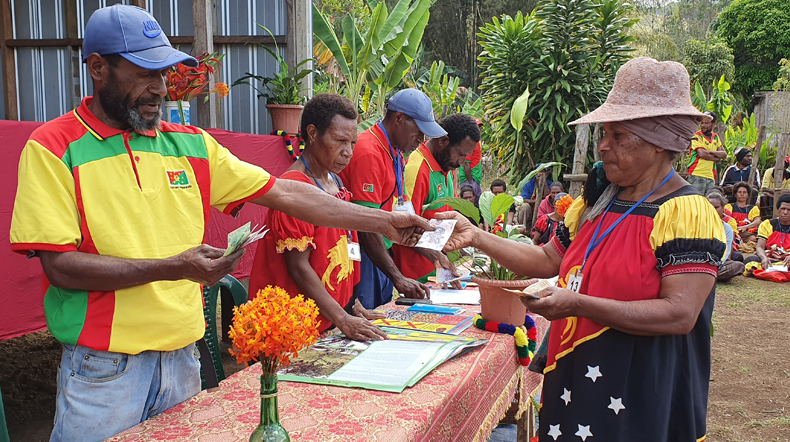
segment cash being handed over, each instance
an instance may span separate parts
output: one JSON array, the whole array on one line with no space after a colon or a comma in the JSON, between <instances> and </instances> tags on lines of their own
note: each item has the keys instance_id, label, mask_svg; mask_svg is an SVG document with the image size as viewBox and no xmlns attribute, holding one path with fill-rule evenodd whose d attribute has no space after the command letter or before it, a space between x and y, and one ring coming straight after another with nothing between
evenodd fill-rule
<instances>
[{"instance_id":1,"label":"cash being handed over","mask_svg":"<svg viewBox=\"0 0 790 442\"><path fill-rule=\"evenodd\" d=\"M227 256L246 246L263 238L268 231L265 226L258 227L257 225L251 229L251 223L249 222L244 225L236 229L228 234L228 246L223 256Z\"/></svg>"},{"instance_id":2,"label":"cash being handed over","mask_svg":"<svg viewBox=\"0 0 790 442\"><path fill-rule=\"evenodd\" d=\"M556 286L558 281L558 276L553 278L545 279L540 279L536 282L528 286L522 290L515 290L504 288L504 290L518 295L523 298L536 299L541 299L536 295L541 291L548 288Z\"/></svg>"}]
</instances>

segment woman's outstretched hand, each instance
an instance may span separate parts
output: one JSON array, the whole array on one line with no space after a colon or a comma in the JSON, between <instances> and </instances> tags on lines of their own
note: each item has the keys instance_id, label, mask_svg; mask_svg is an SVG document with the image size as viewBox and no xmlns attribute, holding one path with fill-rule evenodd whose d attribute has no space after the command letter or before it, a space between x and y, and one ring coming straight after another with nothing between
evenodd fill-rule
<instances>
[{"instance_id":1,"label":"woman's outstretched hand","mask_svg":"<svg viewBox=\"0 0 790 442\"><path fill-rule=\"evenodd\" d=\"M436 219L442 220L447 219L452 219L457 221L451 236L443 250L448 252L471 246L475 243L476 237L482 230L470 223L468 219L459 213L454 211L436 213Z\"/></svg>"}]
</instances>

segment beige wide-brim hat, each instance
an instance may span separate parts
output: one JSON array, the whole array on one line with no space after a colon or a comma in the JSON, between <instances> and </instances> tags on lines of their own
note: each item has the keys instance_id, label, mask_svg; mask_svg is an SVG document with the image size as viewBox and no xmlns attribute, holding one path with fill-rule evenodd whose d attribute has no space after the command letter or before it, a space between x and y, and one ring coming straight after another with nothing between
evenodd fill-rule
<instances>
[{"instance_id":1,"label":"beige wide-brim hat","mask_svg":"<svg viewBox=\"0 0 790 442\"><path fill-rule=\"evenodd\" d=\"M638 57L627 62L617 72L613 86L605 103L595 110L581 118L569 123L569 125L588 124L631 120L649 117L679 115L698 117L698 121L709 118L696 109L691 102L689 73L681 63L670 61L659 62L654 59L646 57Z\"/></svg>"}]
</instances>

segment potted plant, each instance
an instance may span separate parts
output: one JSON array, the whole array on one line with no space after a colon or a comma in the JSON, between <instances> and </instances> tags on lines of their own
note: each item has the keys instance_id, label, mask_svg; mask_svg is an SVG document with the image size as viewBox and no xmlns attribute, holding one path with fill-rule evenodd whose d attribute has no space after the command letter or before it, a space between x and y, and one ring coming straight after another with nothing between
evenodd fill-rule
<instances>
[{"instance_id":1,"label":"potted plant","mask_svg":"<svg viewBox=\"0 0 790 442\"><path fill-rule=\"evenodd\" d=\"M299 121L305 98L301 94L305 89L301 87L301 81L313 72L312 68L300 69L304 64L309 63L313 59L305 59L290 69L285 59L279 52L276 42L274 51L264 45L258 45L274 58L278 66L278 70L271 78L253 74L249 72L234 82L231 87L243 84L250 85L257 93L257 98L266 98L266 106L272 119L272 130L281 130L293 135L299 132ZM258 25L274 38L273 34L265 27ZM253 83L261 83L256 87Z\"/></svg>"},{"instance_id":2,"label":"potted plant","mask_svg":"<svg viewBox=\"0 0 790 442\"><path fill-rule=\"evenodd\" d=\"M471 257L472 263L472 282L478 284L481 296L481 315L485 320L508 324L523 325L526 312L526 308L517 295L504 289L521 290L529 285L528 278L517 274L501 266L495 261L484 255L478 254L472 249L464 259L458 251L448 255L449 259L454 262L460 262ZM518 232L517 226L498 225L497 220L507 213L509 209L520 197L514 197L504 193L495 196L492 192L486 191L481 195L479 203L479 210L471 203L459 198L441 198L433 204L446 204L458 211L465 216L475 219L483 218L490 226L495 226L493 234L513 241L533 244L529 238Z\"/></svg>"},{"instance_id":3,"label":"potted plant","mask_svg":"<svg viewBox=\"0 0 790 442\"><path fill-rule=\"evenodd\" d=\"M206 53L196 57L198 61L198 66L193 68L180 63L168 70L166 75L167 81L167 99L164 106L164 120L173 123L190 125L190 101L200 95L205 93L210 83L210 77L215 74L216 67L220 65L225 54L219 56L215 53ZM225 83L216 83L214 88L207 93L218 93L221 97L228 96L229 88Z\"/></svg>"}]
</instances>

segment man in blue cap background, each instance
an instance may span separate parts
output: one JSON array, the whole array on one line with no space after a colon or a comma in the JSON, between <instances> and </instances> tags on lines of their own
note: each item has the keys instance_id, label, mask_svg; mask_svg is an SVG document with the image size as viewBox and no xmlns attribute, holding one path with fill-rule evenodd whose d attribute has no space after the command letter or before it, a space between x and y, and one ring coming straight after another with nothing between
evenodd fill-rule
<instances>
[{"instance_id":1,"label":"man in blue cap background","mask_svg":"<svg viewBox=\"0 0 790 442\"><path fill-rule=\"evenodd\" d=\"M428 222L416 215L373 210L336 199L312 186L290 180L278 181L261 168L240 161L200 128L160 122L166 88L164 72L178 61L195 66L197 60L172 48L157 22L145 10L131 6L117 5L97 10L87 23L83 47L84 59L93 81L95 96L85 98L79 108L41 126L31 136L20 158L18 185L10 235L12 251L39 257L46 277L44 305L49 331L65 345L58 373L57 407L51 440L88 442L106 439L195 395L201 389L200 370L195 343L205 332L200 284L213 285L234 269L245 250L223 257L224 250L203 244L211 205L233 216L245 202L268 206L315 225L370 231L406 245L414 245ZM417 127L415 122L399 118L404 125ZM419 128L412 130L413 138L422 138Z\"/></svg>"},{"instance_id":2,"label":"man in blue cap background","mask_svg":"<svg viewBox=\"0 0 790 442\"><path fill-rule=\"evenodd\" d=\"M435 122L432 103L426 94L416 89L404 89L392 96L387 103L385 117L371 128L360 134L351 161L340 175L345 185L353 193L352 202L359 205L390 211L416 213L405 191L404 174L405 164L403 159L420 146L426 137L439 138L447 134L445 130ZM430 294L427 286L403 275L393 260L390 241L376 234L360 232L359 239L362 250L362 258L360 266L360 281L355 288L355 294L365 308L372 309L391 301L394 287L402 295L412 298L424 298ZM429 259L444 268L453 268L444 254L436 252ZM429 253L434 252L426 249L417 249Z\"/></svg>"}]
</instances>

